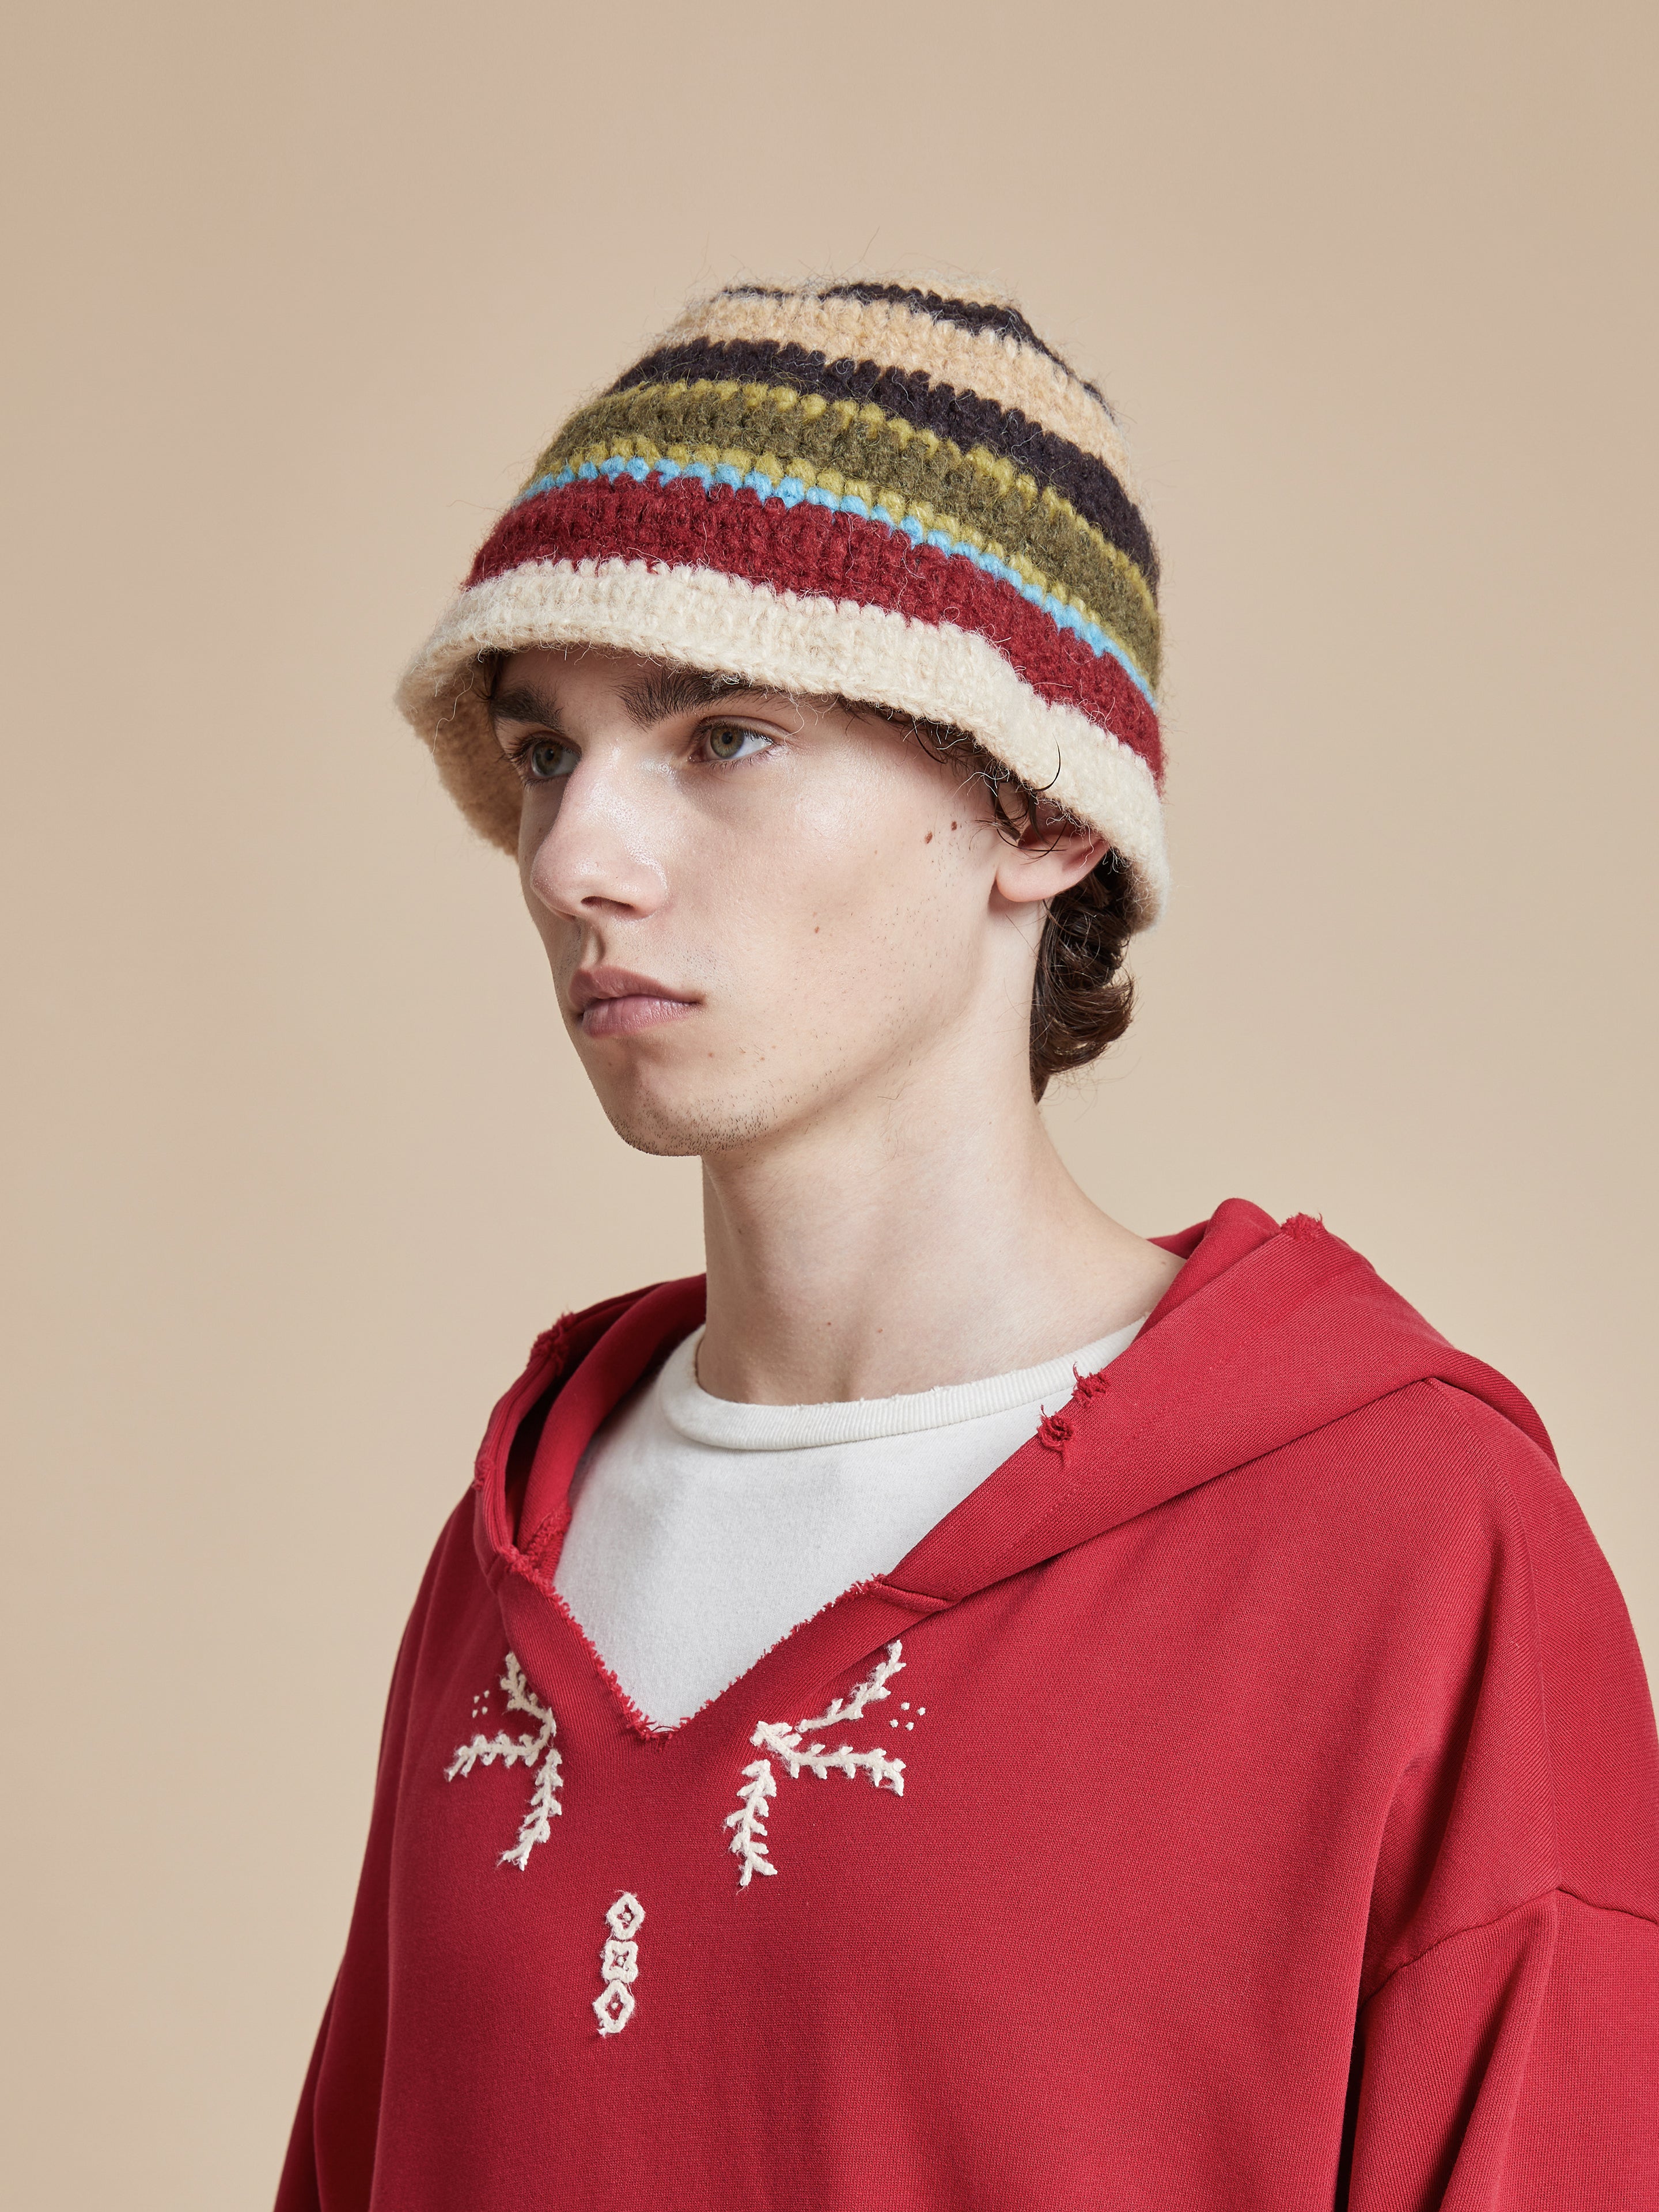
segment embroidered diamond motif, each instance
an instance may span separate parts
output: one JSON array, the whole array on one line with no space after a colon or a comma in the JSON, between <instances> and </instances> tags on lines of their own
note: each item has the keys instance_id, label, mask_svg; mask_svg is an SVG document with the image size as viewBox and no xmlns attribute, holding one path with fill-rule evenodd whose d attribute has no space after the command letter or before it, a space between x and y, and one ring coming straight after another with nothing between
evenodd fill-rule
<instances>
[{"instance_id":1,"label":"embroidered diamond motif","mask_svg":"<svg viewBox=\"0 0 1659 2212\"><path fill-rule=\"evenodd\" d=\"M630 1986L639 1978L639 1945L632 1940L646 1917L644 1908L632 1893L621 1893L604 1916L613 1934L603 1944L600 1964L605 1989L592 2004L603 2035L620 2033L634 2013L636 2002Z\"/></svg>"},{"instance_id":2,"label":"embroidered diamond motif","mask_svg":"<svg viewBox=\"0 0 1659 2212\"><path fill-rule=\"evenodd\" d=\"M623 1942L635 1935L646 1915L638 1899L630 1893L623 1893L607 1911L605 1918L615 1936Z\"/></svg>"},{"instance_id":3,"label":"embroidered diamond motif","mask_svg":"<svg viewBox=\"0 0 1659 2212\"><path fill-rule=\"evenodd\" d=\"M638 1977L638 1947L636 1943L612 1939L605 1943L602 1954L601 1976L608 1983L633 1983Z\"/></svg>"}]
</instances>

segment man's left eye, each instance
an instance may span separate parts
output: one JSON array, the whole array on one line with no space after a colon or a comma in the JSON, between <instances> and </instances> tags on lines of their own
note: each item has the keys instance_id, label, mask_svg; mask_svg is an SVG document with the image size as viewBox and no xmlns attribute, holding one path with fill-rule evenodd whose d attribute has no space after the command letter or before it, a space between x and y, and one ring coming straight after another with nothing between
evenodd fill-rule
<instances>
[{"instance_id":1,"label":"man's left eye","mask_svg":"<svg viewBox=\"0 0 1659 2212\"><path fill-rule=\"evenodd\" d=\"M526 757L528 773L532 781L544 781L555 780L568 775L575 765L576 757L573 748L556 739L538 739L529 747Z\"/></svg>"},{"instance_id":2,"label":"man's left eye","mask_svg":"<svg viewBox=\"0 0 1659 2212\"><path fill-rule=\"evenodd\" d=\"M769 746L772 741L763 733L735 725L719 725L705 729L705 740L711 757L724 763L750 757L755 752Z\"/></svg>"}]
</instances>

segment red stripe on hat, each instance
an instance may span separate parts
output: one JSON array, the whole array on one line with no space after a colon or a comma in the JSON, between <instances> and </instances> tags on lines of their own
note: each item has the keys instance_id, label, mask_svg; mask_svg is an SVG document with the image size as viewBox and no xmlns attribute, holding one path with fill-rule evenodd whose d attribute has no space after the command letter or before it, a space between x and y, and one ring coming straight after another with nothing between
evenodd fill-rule
<instances>
[{"instance_id":1,"label":"red stripe on hat","mask_svg":"<svg viewBox=\"0 0 1659 2212\"><path fill-rule=\"evenodd\" d=\"M684 478L668 483L576 483L507 509L480 550L467 580L469 587L528 562L557 560L635 560L713 570L775 589L878 607L930 626L948 623L984 637L1043 701L1075 708L1127 744L1146 762L1161 787L1163 760L1157 714L1118 662L1059 626L1012 588L963 558L920 544L888 526L803 502L792 508L754 493Z\"/></svg>"}]
</instances>

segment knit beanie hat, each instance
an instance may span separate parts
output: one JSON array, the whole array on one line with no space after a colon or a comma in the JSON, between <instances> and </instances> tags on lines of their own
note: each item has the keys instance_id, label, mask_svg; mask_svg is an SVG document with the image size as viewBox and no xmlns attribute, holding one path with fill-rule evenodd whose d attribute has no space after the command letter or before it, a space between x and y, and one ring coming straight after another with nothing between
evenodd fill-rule
<instances>
[{"instance_id":1,"label":"knit beanie hat","mask_svg":"<svg viewBox=\"0 0 1659 2212\"><path fill-rule=\"evenodd\" d=\"M1136 928L1157 920L1168 883L1162 819L1157 554L1138 505L1118 427L1103 396L1038 337L1016 307L981 289L826 282L790 289L735 285L693 307L649 353L564 424L481 547L462 590L405 674L398 703L434 752L444 782L477 830L509 852L516 848L520 786L492 735L487 695L494 657L526 648L581 644L628 650L799 695L836 695L964 730L1025 784L1109 839L1127 874L1127 910Z\"/></svg>"}]
</instances>

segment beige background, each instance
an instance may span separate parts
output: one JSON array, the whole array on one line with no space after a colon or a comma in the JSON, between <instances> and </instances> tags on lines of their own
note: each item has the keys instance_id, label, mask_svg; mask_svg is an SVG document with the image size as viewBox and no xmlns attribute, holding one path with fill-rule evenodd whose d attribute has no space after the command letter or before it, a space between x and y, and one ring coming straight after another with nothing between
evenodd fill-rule
<instances>
[{"instance_id":1,"label":"beige background","mask_svg":"<svg viewBox=\"0 0 1659 2212\"><path fill-rule=\"evenodd\" d=\"M308 2046L344 1931L394 1643L430 1541L532 1332L567 1306L698 1262L696 1167L627 1155L580 1088L506 864L471 842L386 703L397 672L536 447L580 390L616 372L691 287L749 273L931 264L1003 278L1127 417L1167 559L1176 904L1140 958L1143 1014L1106 1072L1054 1107L1054 1127L1089 1190L1137 1227L1175 1228L1232 1192L1323 1214L1448 1332L1516 1376L1541 1407L1654 1657L1659 1654L1659 1540L1651 1457L1655 472L1653 10L1605 4L973 7L318 4L112 6L29 10L9 58L7 860L9 1252L6 1897L11 1906L9 2203L220 2212L267 2203Z\"/></svg>"}]
</instances>

